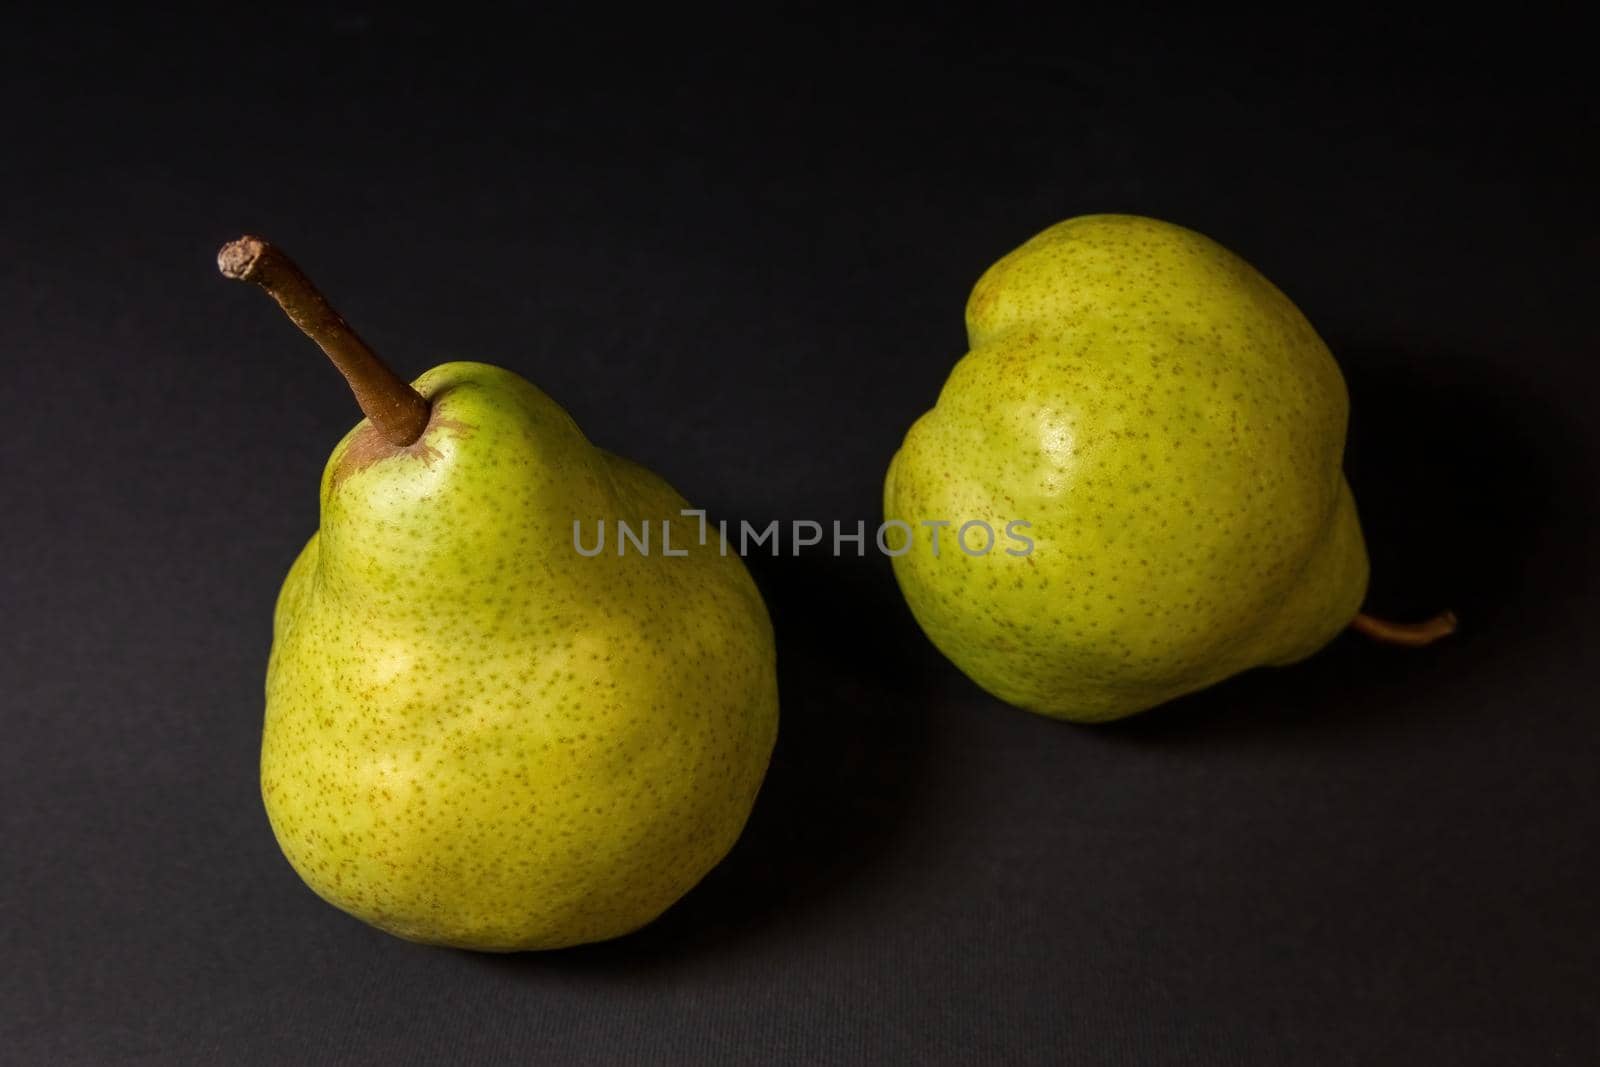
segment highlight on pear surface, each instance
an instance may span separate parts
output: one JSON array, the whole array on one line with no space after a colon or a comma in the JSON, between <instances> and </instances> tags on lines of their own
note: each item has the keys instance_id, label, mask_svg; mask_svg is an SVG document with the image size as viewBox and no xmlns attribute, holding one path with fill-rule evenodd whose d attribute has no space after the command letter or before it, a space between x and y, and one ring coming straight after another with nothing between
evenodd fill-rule
<instances>
[{"instance_id":1,"label":"highlight on pear surface","mask_svg":"<svg viewBox=\"0 0 1600 1067\"><path fill-rule=\"evenodd\" d=\"M1101 722L1133 715L1256 666L1289 664L1312 654L1348 627L1389 645L1423 646L1455 630L1451 612L1411 625L1362 614L1369 566L1352 493L1341 471L1348 405L1345 386L1332 354L1297 308L1250 265L1201 234L1157 220L1123 214L1072 218L1042 232L992 265L975 284L965 312L970 351L956 364L935 406L909 429L885 476L884 516L910 524L960 508L978 518L1025 513L1038 548L1025 560L913 554L893 559L895 576L917 621L937 647L978 684L1004 701L1045 715L1078 722Z\"/></svg>"},{"instance_id":2,"label":"highlight on pear surface","mask_svg":"<svg viewBox=\"0 0 1600 1067\"><path fill-rule=\"evenodd\" d=\"M365 417L334 449L322 477L320 524L289 570L277 602L267 671L260 786L271 827L289 863L312 890L350 915L409 940L490 951L548 949L616 937L649 923L690 889L725 855L743 828L767 768L778 726L774 636L764 603L739 558L697 545L674 557L577 558L566 541L574 518L602 518L639 526L682 514L689 504L650 470L595 448L555 402L516 373L478 362L445 362L408 384L385 365L284 254L259 237L244 237L219 252L220 272L265 290L344 374Z\"/></svg>"}]
</instances>

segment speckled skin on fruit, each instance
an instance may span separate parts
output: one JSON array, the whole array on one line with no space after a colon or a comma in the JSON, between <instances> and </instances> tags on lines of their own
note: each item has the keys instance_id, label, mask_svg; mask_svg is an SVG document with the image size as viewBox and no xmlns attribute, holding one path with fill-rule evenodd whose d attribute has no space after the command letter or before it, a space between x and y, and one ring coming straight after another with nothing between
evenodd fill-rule
<instances>
[{"instance_id":1,"label":"speckled skin on fruit","mask_svg":"<svg viewBox=\"0 0 1600 1067\"><path fill-rule=\"evenodd\" d=\"M731 847L747 818L776 740L777 698L773 636L764 604L738 557L696 544L697 521L678 518L685 501L651 472L592 447L562 408L517 375L481 364L448 363L414 383L433 404L430 425L417 444L396 450L363 422L333 451L321 484L321 528L295 561L279 598L268 676L261 773L266 810L286 858L314 891L346 912L407 939L486 950L545 949L616 937L649 922L693 886ZM581 556L573 549L573 519L583 519L590 548L597 520L654 521L652 554ZM691 552L681 559L659 553L659 519L674 518L673 547Z\"/></svg>"},{"instance_id":2,"label":"speckled skin on fruit","mask_svg":"<svg viewBox=\"0 0 1600 1067\"><path fill-rule=\"evenodd\" d=\"M975 285L966 310L970 352L955 366L934 407L913 425L887 471L885 517L912 523L918 540L893 566L914 616L938 648L980 685L1007 702L1047 715L1086 723L1125 717L1257 665L1290 663L1314 652L1350 623L1364 596L1369 566L1352 498L1341 469L1348 403L1343 379L1328 349L1294 305L1250 265L1202 235L1146 217L1103 215L1070 219L1038 235L994 264ZM923 520L1031 521L1032 555L1009 556L1010 540L978 559L951 549L949 529L936 559Z\"/></svg>"}]
</instances>

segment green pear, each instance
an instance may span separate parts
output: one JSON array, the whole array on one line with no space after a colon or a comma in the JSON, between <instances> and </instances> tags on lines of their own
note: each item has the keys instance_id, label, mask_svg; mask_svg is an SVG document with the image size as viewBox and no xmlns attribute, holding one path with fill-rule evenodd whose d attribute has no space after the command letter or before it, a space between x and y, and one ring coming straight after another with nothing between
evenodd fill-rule
<instances>
[{"instance_id":1,"label":"green pear","mask_svg":"<svg viewBox=\"0 0 1600 1067\"><path fill-rule=\"evenodd\" d=\"M321 526L291 567L278 601L267 678L260 783L270 824L289 863L318 895L369 924L413 941L495 951L555 948L620 936L647 924L688 891L727 853L746 821L775 745L778 711L773 634L763 601L738 557L696 540L685 501L654 473L594 447L560 406L515 373L470 361L438 365L409 386L385 369L282 254L259 239L244 238L218 256L224 274L261 284L335 360L368 416L334 449L321 479ZM635 540L590 556L598 523L626 523ZM649 555L637 550L646 523L656 537ZM678 520L662 545L662 521Z\"/></svg>"},{"instance_id":2,"label":"green pear","mask_svg":"<svg viewBox=\"0 0 1600 1067\"><path fill-rule=\"evenodd\" d=\"M956 364L934 407L912 426L887 470L885 518L907 523L916 536L893 561L896 578L917 621L937 647L980 686L1005 701L1045 715L1080 722L1107 721L1137 713L1255 666L1290 664L1312 654L1354 621L1377 637L1417 645L1450 628L1448 615L1411 628L1358 615L1368 583L1368 562L1353 497L1341 469L1348 405L1345 384L1327 347L1295 305L1249 264L1199 233L1156 220L1118 214L1069 219L1039 234L994 264L976 283L965 312L970 351ZM960 525L974 521L1016 533L987 552L980 527L955 544Z\"/></svg>"}]
</instances>

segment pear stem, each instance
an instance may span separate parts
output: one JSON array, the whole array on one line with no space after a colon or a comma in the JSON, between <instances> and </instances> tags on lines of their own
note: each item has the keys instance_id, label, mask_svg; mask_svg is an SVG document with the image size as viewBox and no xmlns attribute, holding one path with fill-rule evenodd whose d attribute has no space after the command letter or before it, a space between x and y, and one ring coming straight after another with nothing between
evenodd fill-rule
<instances>
[{"instance_id":1,"label":"pear stem","mask_svg":"<svg viewBox=\"0 0 1600 1067\"><path fill-rule=\"evenodd\" d=\"M1349 624L1351 628L1377 642L1406 647L1422 647L1454 632L1457 626L1457 618L1453 612L1444 611L1424 621L1413 623L1397 623L1362 613L1358 613Z\"/></svg>"},{"instance_id":2,"label":"pear stem","mask_svg":"<svg viewBox=\"0 0 1600 1067\"><path fill-rule=\"evenodd\" d=\"M222 247L217 256L219 271L227 278L255 283L274 299L293 322L322 349L349 384L363 413L384 438L400 448L414 443L426 429L430 413L429 402L380 360L321 294L306 275L281 251L262 238L246 235Z\"/></svg>"}]
</instances>

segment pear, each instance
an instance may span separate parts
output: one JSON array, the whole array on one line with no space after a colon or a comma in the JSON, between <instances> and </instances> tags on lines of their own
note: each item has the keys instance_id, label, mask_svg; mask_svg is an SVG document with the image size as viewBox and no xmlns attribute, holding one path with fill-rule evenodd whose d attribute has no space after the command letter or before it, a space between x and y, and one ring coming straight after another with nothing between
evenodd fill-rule
<instances>
[{"instance_id":1,"label":"pear","mask_svg":"<svg viewBox=\"0 0 1600 1067\"><path fill-rule=\"evenodd\" d=\"M1059 222L999 260L980 277L965 308L970 351L955 365L934 406L911 427L889 467L884 488L885 519L906 523L914 535L892 562L912 614L936 646L974 681L1001 700L1054 718L1093 723L1129 716L1256 666L1289 664L1307 657L1352 623L1379 639L1423 644L1453 627L1449 614L1410 626L1359 614L1368 583L1368 562L1353 496L1341 470L1348 406L1346 387L1331 353L1298 308L1249 264L1201 234L1151 218L1098 214ZM1014 534L993 548L977 526L959 543L951 539L970 521Z\"/></svg>"},{"instance_id":2,"label":"pear","mask_svg":"<svg viewBox=\"0 0 1600 1067\"><path fill-rule=\"evenodd\" d=\"M689 505L652 472L594 447L560 406L517 374L478 362L446 362L408 385L384 367L280 251L249 236L225 247L218 257L224 275L261 284L346 374L367 417L335 447L321 479L319 529L292 565L277 603L268 671L260 773L266 811L282 852L308 886L327 901L376 927L413 941L491 951L547 949L612 938L646 925L687 892L727 853L747 820L775 743L778 709L773 634L764 603L740 560L692 537L695 524L682 522L654 552L580 554L574 523L624 522L634 532L677 518Z\"/></svg>"}]
</instances>

